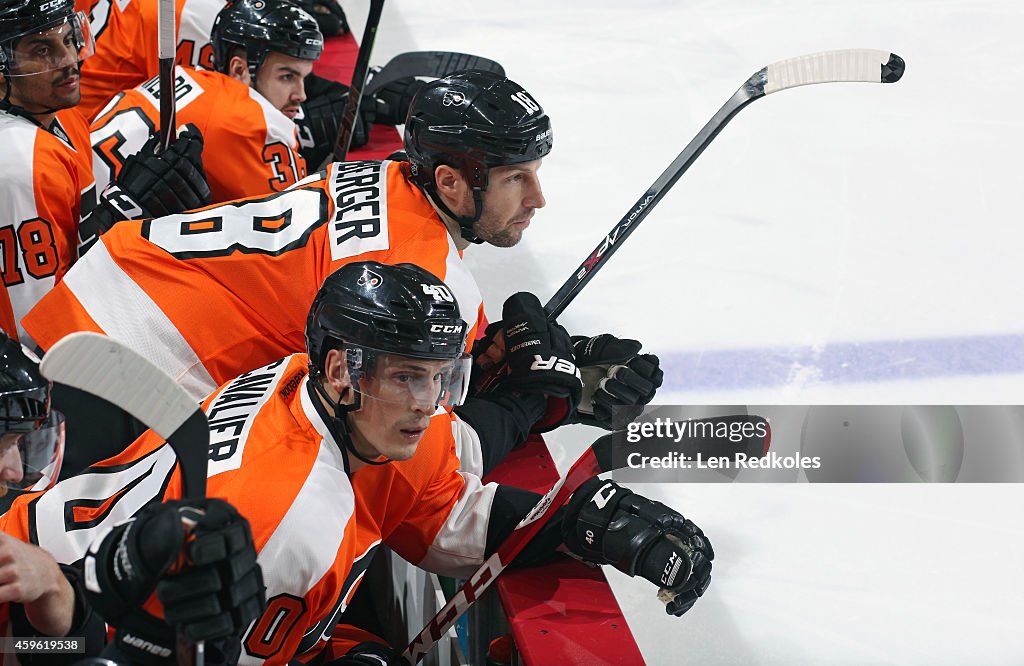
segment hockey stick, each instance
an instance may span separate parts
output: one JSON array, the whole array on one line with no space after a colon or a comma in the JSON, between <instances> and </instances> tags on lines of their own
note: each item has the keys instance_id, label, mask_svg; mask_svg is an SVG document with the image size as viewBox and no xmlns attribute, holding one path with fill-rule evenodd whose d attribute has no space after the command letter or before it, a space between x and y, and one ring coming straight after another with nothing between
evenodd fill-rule
<instances>
[{"instance_id":1,"label":"hockey stick","mask_svg":"<svg viewBox=\"0 0 1024 666\"><path fill-rule=\"evenodd\" d=\"M455 52L437 51L405 52L395 56L385 65L373 74L366 86L363 96L370 97L385 85L406 77L419 77L440 78L457 71L473 69L495 73L501 76L505 74L503 67L495 61L474 55Z\"/></svg>"},{"instance_id":2,"label":"hockey stick","mask_svg":"<svg viewBox=\"0 0 1024 666\"><path fill-rule=\"evenodd\" d=\"M184 499L204 499L206 494L206 477L209 436L206 415L197 402L176 382L150 361L129 347L109 337L90 332L77 332L62 338L44 355L40 365L41 373L51 380L95 395L127 412L161 436L171 447L180 462Z\"/></svg>"},{"instance_id":3,"label":"hockey stick","mask_svg":"<svg viewBox=\"0 0 1024 666\"><path fill-rule=\"evenodd\" d=\"M370 9L357 56L351 85L349 90L344 113L340 123L339 132L332 151L318 168L322 170L331 161L342 161L346 158L354 132L359 107L361 103L369 69L369 62L382 13L384 0L370 0Z\"/></svg>"},{"instance_id":4,"label":"hockey stick","mask_svg":"<svg viewBox=\"0 0 1024 666\"><path fill-rule=\"evenodd\" d=\"M77 332L62 338L45 354L40 364L40 372L49 379L95 395L129 413L163 438L175 453L181 469L183 499L204 499L206 494L209 429L206 414L198 403L173 379L151 362L129 347L111 338L92 332ZM195 642L194 666L204 666L204 641Z\"/></svg>"},{"instance_id":5,"label":"hockey stick","mask_svg":"<svg viewBox=\"0 0 1024 666\"><path fill-rule=\"evenodd\" d=\"M492 555L484 562L409 644L402 655L411 665L419 662L477 600L541 529L548 523L555 513L581 485L596 475L624 467L628 459L623 450L620 455L615 455L615 433L608 433L597 440L579 457L566 474L543 496ZM690 454L714 452L718 456L735 456L741 453L751 458L766 456L770 447L771 437L770 426L765 437L746 437L738 441L705 436L697 436L687 441L682 450ZM732 415L711 417L699 420L728 425L749 420L747 415ZM638 450L630 447L629 452Z\"/></svg>"},{"instance_id":6,"label":"hockey stick","mask_svg":"<svg viewBox=\"0 0 1024 666\"><path fill-rule=\"evenodd\" d=\"M160 138L159 151L165 151L174 138L176 120L175 97L175 67L176 45L175 10L175 0L158 0L158 34L160 113Z\"/></svg>"},{"instance_id":7,"label":"hockey stick","mask_svg":"<svg viewBox=\"0 0 1024 666\"><path fill-rule=\"evenodd\" d=\"M810 54L781 61L763 68L750 77L718 111L597 246L588 257L545 305L549 320L554 320L568 305L626 239L732 118L747 105L771 93L799 86L835 82L858 82L895 83L903 74L906 64L897 54L865 49L849 49Z\"/></svg>"},{"instance_id":8,"label":"hockey stick","mask_svg":"<svg viewBox=\"0 0 1024 666\"><path fill-rule=\"evenodd\" d=\"M593 443L572 466L565 476L547 492L496 551L482 564L450 600L441 609L407 647L402 656L411 664L415 664L421 660L492 583L497 577L550 519L558 508L586 481L596 475L612 469L612 433L608 433Z\"/></svg>"}]
</instances>

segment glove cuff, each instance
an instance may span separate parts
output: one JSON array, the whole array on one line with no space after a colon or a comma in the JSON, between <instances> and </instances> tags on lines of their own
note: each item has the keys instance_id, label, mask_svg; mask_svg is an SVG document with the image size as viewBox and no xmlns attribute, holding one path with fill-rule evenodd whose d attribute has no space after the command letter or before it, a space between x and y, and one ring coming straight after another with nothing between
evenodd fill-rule
<instances>
[{"instance_id":1,"label":"glove cuff","mask_svg":"<svg viewBox=\"0 0 1024 666\"><path fill-rule=\"evenodd\" d=\"M588 561L603 564L614 563L607 558L604 551L604 541L621 501L634 492L612 481L606 481L595 477L583 484L572 496L567 506L567 512L562 525L564 542L572 553Z\"/></svg>"},{"instance_id":2,"label":"glove cuff","mask_svg":"<svg viewBox=\"0 0 1024 666\"><path fill-rule=\"evenodd\" d=\"M152 634L143 634L133 630L119 629L115 632L114 640L101 652L103 657L110 659L119 664L123 663L141 666L169 666L176 665L177 661L175 656L176 640L172 631L165 633L159 638L154 638Z\"/></svg>"},{"instance_id":3,"label":"glove cuff","mask_svg":"<svg viewBox=\"0 0 1024 666\"><path fill-rule=\"evenodd\" d=\"M135 219L140 219L146 217L146 212L134 197L115 182L112 182L106 187L101 195L101 204L106 204L107 208L113 213L116 221Z\"/></svg>"}]
</instances>

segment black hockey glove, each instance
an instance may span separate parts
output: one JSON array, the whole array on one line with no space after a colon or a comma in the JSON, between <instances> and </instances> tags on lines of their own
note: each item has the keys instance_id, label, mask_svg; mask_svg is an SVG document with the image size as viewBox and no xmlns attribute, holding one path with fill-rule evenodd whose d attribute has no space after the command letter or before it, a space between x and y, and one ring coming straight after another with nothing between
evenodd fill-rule
<instances>
[{"instance_id":1,"label":"black hockey glove","mask_svg":"<svg viewBox=\"0 0 1024 666\"><path fill-rule=\"evenodd\" d=\"M358 644L341 657L329 662L324 666L408 666L408 662L395 650L389 646L381 643L367 641Z\"/></svg>"},{"instance_id":2,"label":"black hockey glove","mask_svg":"<svg viewBox=\"0 0 1024 666\"><path fill-rule=\"evenodd\" d=\"M89 550L85 564L87 593L93 609L125 635L125 649L135 647L129 637L136 636L165 649L173 649L176 632L189 641L223 639L237 646L241 633L265 609L265 590L248 521L226 502L216 498L201 501L173 501L148 506L127 522L117 526ZM147 613L142 607L154 591L164 607L164 620ZM160 650L147 650L152 655L159 655Z\"/></svg>"},{"instance_id":3,"label":"black hockey glove","mask_svg":"<svg viewBox=\"0 0 1024 666\"><path fill-rule=\"evenodd\" d=\"M346 34L351 31L345 15L337 0L299 0L299 6L312 15L317 22L319 28L324 37Z\"/></svg>"},{"instance_id":4,"label":"black hockey glove","mask_svg":"<svg viewBox=\"0 0 1024 666\"><path fill-rule=\"evenodd\" d=\"M625 410L619 415L621 427L632 421L642 412L643 405L649 404L663 381L663 373L659 366L659 358L651 354L638 355L642 346L640 342L630 339L620 339L610 334L602 334L594 337L576 336L572 338L575 358L583 379L583 393L577 415L580 422L609 430L613 429L612 416L614 407Z\"/></svg>"},{"instance_id":5,"label":"black hockey glove","mask_svg":"<svg viewBox=\"0 0 1024 666\"><path fill-rule=\"evenodd\" d=\"M503 306L503 319L487 326L484 337L476 342L473 349L474 363L472 385L476 393L485 394L494 392L543 393L549 398L548 412L534 427L534 432L544 432L572 419L582 394L582 382L573 357L570 338L563 327L548 320L542 305L535 295L521 291L508 298Z\"/></svg>"},{"instance_id":6,"label":"black hockey glove","mask_svg":"<svg viewBox=\"0 0 1024 666\"><path fill-rule=\"evenodd\" d=\"M347 101L348 86L310 73L305 79L305 87L307 98L303 104L301 117L295 117L300 143L300 153L311 170L319 167L333 149L337 137ZM350 148L360 148L368 142L369 128L374 121L375 106L364 99L360 105L360 112L357 117Z\"/></svg>"},{"instance_id":7,"label":"black hockey glove","mask_svg":"<svg viewBox=\"0 0 1024 666\"><path fill-rule=\"evenodd\" d=\"M659 597L665 602L667 613L678 616L690 609L710 584L714 550L700 528L669 507L641 496L614 482L593 478L579 488L570 499L562 526L564 543L572 553L587 561L610 565L631 576L639 575L660 587Z\"/></svg>"},{"instance_id":8,"label":"black hockey glove","mask_svg":"<svg viewBox=\"0 0 1024 666\"><path fill-rule=\"evenodd\" d=\"M374 122L382 124L395 125L404 124L413 98L426 83L411 76L398 79L386 84L375 92L373 101L375 105Z\"/></svg>"},{"instance_id":9,"label":"black hockey glove","mask_svg":"<svg viewBox=\"0 0 1024 666\"><path fill-rule=\"evenodd\" d=\"M80 234L83 246L89 247L95 237L111 228L116 222L132 219L153 218L199 208L211 203L211 194L202 163L203 138L198 128L190 124L179 131L177 138L162 153L156 153L160 137L152 136L139 152L128 157L114 182L110 183L101 195L97 206L81 225Z\"/></svg>"}]
</instances>

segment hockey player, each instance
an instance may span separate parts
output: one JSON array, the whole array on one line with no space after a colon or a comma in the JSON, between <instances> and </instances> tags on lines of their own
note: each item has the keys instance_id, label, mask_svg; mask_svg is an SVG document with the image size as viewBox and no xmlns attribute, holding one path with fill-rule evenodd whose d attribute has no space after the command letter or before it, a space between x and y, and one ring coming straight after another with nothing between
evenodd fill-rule
<instances>
[{"instance_id":1,"label":"hockey player","mask_svg":"<svg viewBox=\"0 0 1024 666\"><path fill-rule=\"evenodd\" d=\"M225 581L241 580L235 594L249 586L255 590L235 605L225 604L225 609L250 622L262 608L262 586L246 521L223 502L213 500L184 507L174 501L144 509L136 520L145 521L151 541L141 551L147 557L164 560L162 572L169 569L185 548L186 532L181 521L189 519L189 566L175 565L180 573L166 576L157 590L168 618L183 626L201 622L208 638L221 638L225 635L216 612L195 616L195 607L221 603L215 594L196 590L197 581L220 575L227 557L214 551L226 540L230 547L226 549L238 577L223 576ZM62 518L58 523L37 525L43 532L23 530L25 522L8 524L6 515L0 519L0 634L25 639L72 636L84 639L84 654L98 654L106 641L106 630L101 618L93 612L84 592L87 582L77 558L63 557L70 551L67 543L47 536L54 529L64 535ZM7 511L12 501L30 491L37 494L50 489L56 481L64 452L64 420L59 411L50 408L51 383L39 373L38 360L30 351L0 333L0 492L0 510ZM102 520L107 507L87 498L67 505L71 531L93 522L110 525ZM82 658L82 653L34 654L28 648L18 657L23 666L74 664ZM111 649L111 655L120 656L120 641ZM49 542L55 549L40 547L40 540ZM13 651L21 653L23 649L14 644ZM246 553L252 562L244 567Z\"/></svg>"},{"instance_id":2,"label":"hockey player","mask_svg":"<svg viewBox=\"0 0 1024 666\"><path fill-rule=\"evenodd\" d=\"M283 190L306 176L306 164L300 153L294 118L305 98L304 80L323 50L323 38L312 16L286 0L232 0L218 14L211 32L214 71L177 66L175 87L177 123L193 123L201 130L205 144L203 160L214 203ZM98 188L117 175L126 157L138 151L159 121L160 80L155 77L136 88L120 93L101 113L90 128Z\"/></svg>"},{"instance_id":3,"label":"hockey player","mask_svg":"<svg viewBox=\"0 0 1024 666\"><path fill-rule=\"evenodd\" d=\"M465 576L492 554L540 497L534 493L480 481L458 457L474 438L509 436L496 430L479 431L441 407L459 402L468 361L462 353L467 326L447 285L416 266L360 262L346 265L327 277L310 310L305 335L308 354L295 354L238 377L218 389L204 403L211 431L208 494L225 499L249 518L267 590L267 608L258 621L244 628L240 664L285 664L295 657L305 662L322 651L374 552L383 542L411 562L431 571ZM681 614L703 593L709 583L713 551L700 529L677 513L610 482L594 481L580 490L523 555L538 558L563 543L572 552L594 563L610 563L631 575L639 575L678 594L670 611ZM147 432L124 453L43 494L22 498L7 515L8 528L40 534L40 544L72 561L84 555L89 538L158 498L176 498L181 486L173 454L159 436ZM142 633L147 618L137 606L164 568L148 559L143 544L158 541L148 521L138 520L113 530L89 548L85 567L97 575L88 589L94 608L121 630L129 622L135 637L171 650L173 631ZM567 334L554 324L516 321L519 339L560 357L569 353ZM388 646L362 643L351 647L341 635L328 656L350 655L336 664L356 664L351 652L376 655L378 663L398 664ZM88 524L68 524L67 509L79 497L119 497L99 516L90 511ZM514 395L528 393L539 370L512 362L507 390ZM220 589L222 601L249 597L253 589L241 581ZM187 639L203 638L202 625L186 628ZM102 495L88 489L102 484Z\"/></svg>"},{"instance_id":4,"label":"hockey player","mask_svg":"<svg viewBox=\"0 0 1024 666\"><path fill-rule=\"evenodd\" d=\"M5 332L30 344L17 322L64 274L79 255L79 246L90 241L99 229L130 215L162 215L206 204L206 183L197 167L202 137L189 131L161 156L155 156L151 148L141 152L112 189L97 200L86 121L75 107L79 100L80 64L92 52L93 44L85 16L74 11L72 0L0 0L0 146L0 202L0 241L3 247L2 272L5 291L0 307L0 324Z\"/></svg>"},{"instance_id":5,"label":"hockey player","mask_svg":"<svg viewBox=\"0 0 1024 666\"><path fill-rule=\"evenodd\" d=\"M482 311L481 294L461 255L472 239L506 247L518 241L536 210L546 205L536 171L552 146L550 120L533 97L515 82L486 72L466 72L428 83L413 102L405 131L410 161L336 163L285 192L159 220L118 223L22 323L45 350L70 331L86 330L104 333L140 349L199 400L231 377L301 349L306 308L328 275L351 261L374 260L389 264L413 263L444 279L456 297L474 339ZM596 405L647 403L662 380L656 356L638 355L640 344L608 336L593 344L581 341L579 366L617 365L612 382L599 375L590 383ZM116 439L107 434L75 451L111 455L134 437ZM474 401L461 408L463 417L475 425L495 417L491 403ZM516 403L504 407L536 421L546 412L543 405ZM550 394L563 398L573 393L572 381L559 383L561 374L552 368ZM519 298L515 306L537 320L545 317L537 299ZM561 421L572 417L577 404L559 404ZM587 416L608 427L611 412L599 411ZM507 451L493 451L488 465L502 458Z\"/></svg>"},{"instance_id":6,"label":"hockey player","mask_svg":"<svg viewBox=\"0 0 1024 666\"><path fill-rule=\"evenodd\" d=\"M0 496L0 510L6 510L18 493L11 490L46 489L56 480L63 452L63 417L49 406L51 385L39 372L37 359L17 342L0 333ZM25 638L77 636L88 637L90 651L97 652L103 641L103 624L90 613L77 569L58 565L53 556L38 546L0 532L0 635ZM63 664L76 661L81 655L51 655L21 655L21 663L27 666L36 663Z\"/></svg>"}]
</instances>

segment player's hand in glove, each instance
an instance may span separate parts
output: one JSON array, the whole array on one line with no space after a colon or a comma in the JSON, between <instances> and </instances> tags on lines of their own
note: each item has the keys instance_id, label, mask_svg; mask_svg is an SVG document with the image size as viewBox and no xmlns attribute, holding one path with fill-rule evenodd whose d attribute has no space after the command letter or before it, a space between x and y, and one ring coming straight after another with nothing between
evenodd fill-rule
<instances>
[{"instance_id":1,"label":"player's hand in glove","mask_svg":"<svg viewBox=\"0 0 1024 666\"><path fill-rule=\"evenodd\" d=\"M504 302L502 320L489 325L483 337L473 347L474 364L472 389L479 394L494 392L542 393L549 397L548 412L542 420L535 425L535 431L543 432L572 419L582 394L582 383L573 356L570 338L564 328L553 322L549 322L543 307L535 295L521 291Z\"/></svg>"},{"instance_id":2,"label":"player's hand in glove","mask_svg":"<svg viewBox=\"0 0 1024 666\"><path fill-rule=\"evenodd\" d=\"M393 125L404 124L413 98L426 83L414 77L410 76L401 78L386 84L376 91L372 101L374 105L374 122L382 124Z\"/></svg>"},{"instance_id":3,"label":"player's hand in glove","mask_svg":"<svg viewBox=\"0 0 1024 666\"><path fill-rule=\"evenodd\" d=\"M306 11L316 20L319 30L325 37L350 33L350 28L343 10L337 0L299 0L299 6Z\"/></svg>"},{"instance_id":4,"label":"player's hand in glove","mask_svg":"<svg viewBox=\"0 0 1024 666\"><path fill-rule=\"evenodd\" d=\"M666 603L666 612L678 616L690 609L710 584L714 552L710 543L699 527L669 507L641 496L614 482L594 478L582 485L570 499L562 526L564 543L571 552L589 562L608 564L631 576L639 575L660 587L659 597Z\"/></svg>"},{"instance_id":5,"label":"player's hand in glove","mask_svg":"<svg viewBox=\"0 0 1024 666\"><path fill-rule=\"evenodd\" d=\"M224 500L210 499L199 501L173 501L147 506L132 519L116 527L90 549L85 562L87 596L92 608L119 631L109 651L114 656L126 655L144 663L164 663L153 658L169 656L161 651L173 651L177 633L189 641L216 640L215 649L228 653L237 652L241 634L265 609L265 589L248 521ZM154 592L164 607L164 620L147 613L142 606ZM141 637L157 648L142 648L128 636Z\"/></svg>"},{"instance_id":6,"label":"player's hand in glove","mask_svg":"<svg viewBox=\"0 0 1024 666\"><path fill-rule=\"evenodd\" d=\"M408 666L408 662L395 650L389 646L381 643L366 641L355 646L347 653L339 658L328 662L325 666Z\"/></svg>"},{"instance_id":7,"label":"player's hand in glove","mask_svg":"<svg viewBox=\"0 0 1024 666\"><path fill-rule=\"evenodd\" d=\"M179 130L177 137L164 152L156 153L160 137L152 136L139 151L127 158L116 179L104 190L96 207L80 226L80 235L84 248L88 248L96 236L110 229L116 222L132 219L153 218L203 207L211 202L211 194L202 163L203 136L196 126L189 124Z\"/></svg>"},{"instance_id":8,"label":"player's hand in glove","mask_svg":"<svg viewBox=\"0 0 1024 666\"><path fill-rule=\"evenodd\" d=\"M349 86L310 73L305 79L305 87L307 98L302 105L302 113L294 119L298 130L301 155L311 170L317 170L334 148L347 101ZM368 128L373 122L372 111L374 106L361 103L351 141L350 148L357 148L367 143L369 134Z\"/></svg>"},{"instance_id":9,"label":"player's hand in glove","mask_svg":"<svg viewBox=\"0 0 1024 666\"><path fill-rule=\"evenodd\" d=\"M613 408L625 409L619 415L619 423L623 426L639 416L644 405L649 404L663 381L663 373L659 366L659 358L652 354L639 354L641 343L631 339L620 339L608 333L592 337L576 336L572 338L575 357L583 378L583 395L577 411L577 417L580 422L609 430L613 429Z\"/></svg>"}]
</instances>

